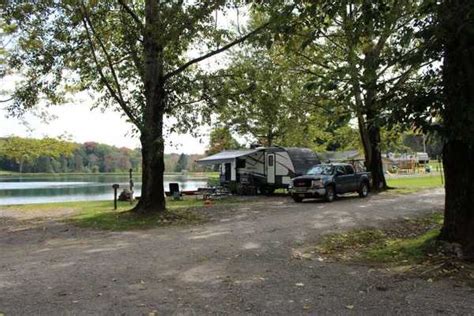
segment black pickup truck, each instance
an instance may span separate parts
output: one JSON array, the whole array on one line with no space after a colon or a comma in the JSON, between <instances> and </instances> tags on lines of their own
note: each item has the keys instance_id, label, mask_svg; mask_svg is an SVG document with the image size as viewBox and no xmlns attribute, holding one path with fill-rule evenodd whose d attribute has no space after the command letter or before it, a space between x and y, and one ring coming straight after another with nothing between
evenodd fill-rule
<instances>
[{"instance_id":1,"label":"black pickup truck","mask_svg":"<svg viewBox=\"0 0 474 316\"><path fill-rule=\"evenodd\" d=\"M351 164L335 163L333 164L320 164L315 166L308 170L306 174L292 179L289 185L289 191L295 202L301 202L306 198L325 198L326 201L331 202L335 199L337 194L342 194L352 192L358 192L360 197L365 197L368 195L370 186L370 172L356 172Z\"/></svg>"}]
</instances>

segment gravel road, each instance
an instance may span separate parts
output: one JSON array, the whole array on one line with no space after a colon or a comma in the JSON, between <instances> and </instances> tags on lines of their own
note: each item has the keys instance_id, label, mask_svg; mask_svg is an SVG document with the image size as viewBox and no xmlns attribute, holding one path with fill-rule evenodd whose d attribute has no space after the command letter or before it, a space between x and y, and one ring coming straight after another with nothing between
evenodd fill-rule
<instances>
[{"instance_id":1,"label":"gravel road","mask_svg":"<svg viewBox=\"0 0 474 316\"><path fill-rule=\"evenodd\" d=\"M107 232L75 227L51 219L26 225L13 217L0 217L0 314L11 315L144 315L263 314L275 315L336 314L364 314L368 315L401 314L474 314L474 290L448 280L431 282L413 277L402 277L368 267L315 260L299 260L292 257L293 250L313 244L325 233L366 226L377 226L402 217L413 217L443 209L444 192L438 189L411 195L380 195L367 198L345 197L330 204L314 201L298 204L286 197L267 197L228 206L217 206L202 210L212 218L201 226L171 227L129 232Z\"/></svg>"}]
</instances>

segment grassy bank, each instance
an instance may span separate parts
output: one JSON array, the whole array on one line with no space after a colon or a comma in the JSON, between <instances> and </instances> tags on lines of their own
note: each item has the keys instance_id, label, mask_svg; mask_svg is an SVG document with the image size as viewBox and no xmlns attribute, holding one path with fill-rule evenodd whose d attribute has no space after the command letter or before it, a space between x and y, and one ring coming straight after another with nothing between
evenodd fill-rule
<instances>
[{"instance_id":1,"label":"grassy bank","mask_svg":"<svg viewBox=\"0 0 474 316\"><path fill-rule=\"evenodd\" d=\"M307 251L306 257L310 257L316 254L326 260L332 260L371 265L382 268L386 271L391 271L397 273L407 273L419 277L423 277L430 281L440 278L450 277L467 282L470 286L474 286L474 265L460 260L450 250L446 250L437 240L443 221L443 213L436 212L419 218L413 219L406 219L391 223L383 228L374 228L358 229L343 233L325 235L319 244Z\"/></svg>"},{"instance_id":2,"label":"grassy bank","mask_svg":"<svg viewBox=\"0 0 474 316\"><path fill-rule=\"evenodd\" d=\"M429 176L406 176L395 178L387 178L387 184L391 187L395 189L390 192L399 193L410 193L426 189L444 187L443 181L440 175L431 175Z\"/></svg>"},{"instance_id":3,"label":"grassy bank","mask_svg":"<svg viewBox=\"0 0 474 316\"><path fill-rule=\"evenodd\" d=\"M178 225L195 224L205 221L205 217L199 212L199 208L206 207L204 200L198 200L192 196L183 200L177 201L170 199L167 200L167 212L162 214L144 215L135 214L129 211L132 207L129 202L118 202L118 210L113 210L113 201L90 201L20 205L0 206L0 208L17 212L34 212L35 217L51 217L82 227L87 227L97 229L117 231L141 229L172 225ZM214 201L212 205L217 205L239 203L240 199L232 197Z\"/></svg>"},{"instance_id":4,"label":"grassy bank","mask_svg":"<svg viewBox=\"0 0 474 316\"><path fill-rule=\"evenodd\" d=\"M396 223L387 228L378 229L378 228L359 229L340 234L331 234L324 237L322 241L316 248L322 254L332 256L339 259L348 259L358 261L365 261L377 263L402 264L410 264L419 263L426 259L430 252L434 252L434 242L439 233L443 220L443 214L437 212L424 217L415 219L406 219Z\"/></svg>"}]
</instances>

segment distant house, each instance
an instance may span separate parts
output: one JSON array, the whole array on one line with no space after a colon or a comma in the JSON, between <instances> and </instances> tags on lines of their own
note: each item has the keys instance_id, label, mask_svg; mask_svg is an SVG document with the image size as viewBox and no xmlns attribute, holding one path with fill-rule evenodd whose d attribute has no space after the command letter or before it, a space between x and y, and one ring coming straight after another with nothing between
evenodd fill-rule
<instances>
[{"instance_id":1,"label":"distant house","mask_svg":"<svg viewBox=\"0 0 474 316\"><path fill-rule=\"evenodd\" d=\"M362 154L357 150L349 150L347 151L335 151L320 153L317 155L320 157L322 162L348 162L353 164L355 168L361 170L365 170L365 158L364 154ZM394 159L383 155L382 158L383 169L385 173L386 172L392 170L398 166L398 162Z\"/></svg>"}]
</instances>

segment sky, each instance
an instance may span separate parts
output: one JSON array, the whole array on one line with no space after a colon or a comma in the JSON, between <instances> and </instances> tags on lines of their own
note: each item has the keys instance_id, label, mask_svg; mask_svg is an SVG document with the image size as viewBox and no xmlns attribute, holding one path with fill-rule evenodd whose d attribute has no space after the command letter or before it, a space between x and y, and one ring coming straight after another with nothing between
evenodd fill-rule
<instances>
[{"instance_id":1,"label":"sky","mask_svg":"<svg viewBox=\"0 0 474 316\"><path fill-rule=\"evenodd\" d=\"M50 108L50 113L56 117L51 120L45 122L31 114L27 114L23 120L15 118L8 118L4 109L0 109L0 137L11 136L32 137L34 138L68 136L71 141L82 143L89 141L93 141L121 147L137 148L140 144L139 140L137 136L132 135L132 125L119 113L110 110L102 111L98 109L91 109L92 102L79 98L77 102L60 105ZM208 139L209 127L202 128L203 137L199 138L195 138L190 135L182 135L174 134L166 136L166 143L165 152L170 153L203 154L208 144Z\"/></svg>"}]
</instances>

